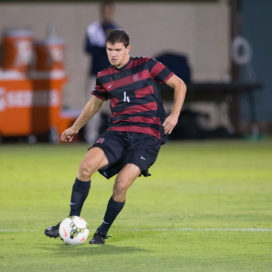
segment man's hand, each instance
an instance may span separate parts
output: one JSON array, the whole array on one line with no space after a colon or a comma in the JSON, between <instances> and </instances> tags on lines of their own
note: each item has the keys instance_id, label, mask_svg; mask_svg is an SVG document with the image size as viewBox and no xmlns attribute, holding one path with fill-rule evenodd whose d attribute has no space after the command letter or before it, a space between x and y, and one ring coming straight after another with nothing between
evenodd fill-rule
<instances>
[{"instance_id":1,"label":"man's hand","mask_svg":"<svg viewBox=\"0 0 272 272\"><path fill-rule=\"evenodd\" d=\"M70 142L72 141L74 136L79 132L77 131L72 127L71 127L67 129L62 133L61 137L61 141L66 142Z\"/></svg>"},{"instance_id":2,"label":"man's hand","mask_svg":"<svg viewBox=\"0 0 272 272\"><path fill-rule=\"evenodd\" d=\"M164 133L167 134L171 134L172 131L176 125L178 121L178 115L172 114L170 114L165 120L163 124L164 129Z\"/></svg>"}]
</instances>

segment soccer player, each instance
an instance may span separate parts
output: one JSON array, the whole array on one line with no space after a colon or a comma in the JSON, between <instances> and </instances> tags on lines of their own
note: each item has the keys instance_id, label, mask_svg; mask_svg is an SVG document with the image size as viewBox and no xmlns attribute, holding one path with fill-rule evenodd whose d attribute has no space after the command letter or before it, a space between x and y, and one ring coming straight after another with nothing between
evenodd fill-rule
<instances>
[{"instance_id":1,"label":"soccer player","mask_svg":"<svg viewBox=\"0 0 272 272\"><path fill-rule=\"evenodd\" d=\"M113 193L109 200L102 224L97 229L89 244L104 244L109 229L114 221L125 205L126 193L131 185L139 175L149 176L148 169L155 162L161 145L165 140L165 136L171 133L177 123L185 97L186 87L183 81L162 64L151 58L146 57L132 58L129 54L131 47L128 34L124 30L116 29L109 33L106 44L107 55L111 66L98 73L95 90L92 92L93 96L84 107L82 112L73 125L62 133L61 140L65 142L71 142L73 138L86 123L91 118L96 114L105 100L110 100L111 114L108 128L97 140L93 147L89 149L80 164L78 174L72 189L70 208L70 216L79 216L84 202L89 192L91 183L91 177L97 170L107 178L117 175L113 188ZM166 118L157 83L165 83L174 89L174 103L171 113ZM45 234L50 237L59 237L59 224L46 228Z\"/></svg>"}]
</instances>

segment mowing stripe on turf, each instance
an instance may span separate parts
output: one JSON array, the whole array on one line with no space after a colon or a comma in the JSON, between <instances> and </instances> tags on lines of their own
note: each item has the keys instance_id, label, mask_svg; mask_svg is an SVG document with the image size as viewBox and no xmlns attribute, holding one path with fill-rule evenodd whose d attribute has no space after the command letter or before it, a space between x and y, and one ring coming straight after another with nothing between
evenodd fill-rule
<instances>
[{"instance_id":1,"label":"mowing stripe on turf","mask_svg":"<svg viewBox=\"0 0 272 272\"><path fill-rule=\"evenodd\" d=\"M264 228L266 229L256 228L172 228L174 229L168 228L160 228L156 229L125 229L122 231L140 231L138 232L145 231L156 231L160 232L169 231L204 231L213 232L218 231L218 232L222 231L237 232L267 232L272 231L272 229Z\"/></svg>"},{"instance_id":2,"label":"mowing stripe on turf","mask_svg":"<svg viewBox=\"0 0 272 272\"><path fill-rule=\"evenodd\" d=\"M171 228L156 228L154 229L121 229L121 231L130 232L146 232L150 231L161 232L174 231L181 232L189 231L208 232L224 232L222 231L229 232L271 232L272 230L272 229L266 228ZM38 231L23 229L0 229L0 232L40 232L37 230ZM95 232L95 229L90 230Z\"/></svg>"}]
</instances>

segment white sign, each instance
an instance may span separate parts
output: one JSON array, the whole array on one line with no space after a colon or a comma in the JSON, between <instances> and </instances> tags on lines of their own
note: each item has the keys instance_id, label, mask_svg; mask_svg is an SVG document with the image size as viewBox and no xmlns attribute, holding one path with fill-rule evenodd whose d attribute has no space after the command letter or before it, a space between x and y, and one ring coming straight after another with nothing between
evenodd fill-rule
<instances>
[{"instance_id":1,"label":"white sign","mask_svg":"<svg viewBox=\"0 0 272 272\"><path fill-rule=\"evenodd\" d=\"M29 65L31 63L32 59L32 45L31 41L27 40L20 40L16 42L17 52L18 52L15 61L15 66L25 65Z\"/></svg>"},{"instance_id":2,"label":"white sign","mask_svg":"<svg viewBox=\"0 0 272 272\"><path fill-rule=\"evenodd\" d=\"M12 90L6 91L4 88L0 88L0 111L4 111L7 108L12 109L10 108L15 108L38 107L54 107L59 106L60 102L59 92L55 89L51 90L40 90L36 91L30 90Z\"/></svg>"},{"instance_id":3,"label":"white sign","mask_svg":"<svg viewBox=\"0 0 272 272\"><path fill-rule=\"evenodd\" d=\"M5 89L4 88L0 88L0 111L3 111L5 108L5 96L4 98L5 93Z\"/></svg>"}]
</instances>

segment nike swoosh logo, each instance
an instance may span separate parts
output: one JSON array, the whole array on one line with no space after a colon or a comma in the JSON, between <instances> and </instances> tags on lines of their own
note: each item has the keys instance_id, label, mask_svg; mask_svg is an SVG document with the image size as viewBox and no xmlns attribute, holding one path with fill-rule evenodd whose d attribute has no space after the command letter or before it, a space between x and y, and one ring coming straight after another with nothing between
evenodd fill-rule
<instances>
[{"instance_id":1,"label":"nike swoosh logo","mask_svg":"<svg viewBox=\"0 0 272 272\"><path fill-rule=\"evenodd\" d=\"M65 228L63 226L64 237L67 237L68 235Z\"/></svg>"}]
</instances>

